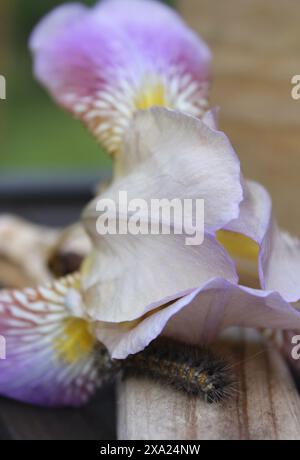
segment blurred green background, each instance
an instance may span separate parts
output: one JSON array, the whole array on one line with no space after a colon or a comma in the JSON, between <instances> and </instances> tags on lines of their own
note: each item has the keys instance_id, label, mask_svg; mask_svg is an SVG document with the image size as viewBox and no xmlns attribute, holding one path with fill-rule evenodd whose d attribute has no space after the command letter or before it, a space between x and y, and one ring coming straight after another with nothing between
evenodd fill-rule
<instances>
[{"instance_id":1,"label":"blurred green background","mask_svg":"<svg viewBox=\"0 0 300 460\"><path fill-rule=\"evenodd\" d=\"M7 101L0 101L0 167L2 171L8 169L34 170L49 169L54 170L73 169L78 170L82 169L109 168L110 160L92 137L81 124L54 104L48 95L33 78L31 57L28 50L28 36L41 17L58 5L67 2L63 0L1 0L0 11L0 73L6 77L7 83ZM93 5L96 0L81 0L82 4ZM171 0L166 3L175 3Z\"/></svg>"}]
</instances>

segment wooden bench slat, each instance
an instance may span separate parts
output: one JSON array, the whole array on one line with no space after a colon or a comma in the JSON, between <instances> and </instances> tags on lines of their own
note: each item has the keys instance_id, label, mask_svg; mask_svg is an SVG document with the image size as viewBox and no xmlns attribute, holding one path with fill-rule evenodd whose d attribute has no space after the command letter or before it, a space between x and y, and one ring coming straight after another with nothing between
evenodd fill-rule
<instances>
[{"instance_id":1,"label":"wooden bench slat","mask_svg":"<svg viewBox=\"0 0 300 460\"><path fill-rule=\"evenodd\" d=\"M278 351L274 349L255 332L239 330L237 338L220 342L217 348L228 353L232 356L233 369L237 379L237 390L230 401L221 405L210 405L200 400L194 399L147 380L129 379L119 384L118 397L118 436L120 440L131 440L135 439L150 440L206 440L217 439L236 440L255 439L259 440L300 439L300 402L298 394L286 364Z\"/></svg>"}]
</instances>

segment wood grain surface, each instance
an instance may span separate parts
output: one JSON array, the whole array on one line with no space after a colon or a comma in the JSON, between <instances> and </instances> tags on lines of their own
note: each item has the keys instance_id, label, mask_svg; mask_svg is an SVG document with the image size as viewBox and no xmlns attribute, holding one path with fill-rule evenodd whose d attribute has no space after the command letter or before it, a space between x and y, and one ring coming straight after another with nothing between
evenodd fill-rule
<instances>
[{"instance_id":1,"label":"wood grain surface","mask_svg":"<svg viewBox=\"0 0 300 460\"><path fill-rule=\"evenodd\" d=\"M234 339L223 341L216 348L229 355L236 381L236 391L232 394L232 399L223 405L215 404L210 405L198 399L189 397L161 386L160 384L141 379L129 379L119 385L118 424L118 437L122 440L213 440L273 440L300 439L300 400L286 364L279 353L268 346L255 332L242 330L238 332Z\"/></svg>"},{"instance_id":2,"label":"wood grain surface","mask_svg":"<svg viewBox=\"0 0 300 460\"><path fill-rule=\"evenodd\" d=\"M300 237L299 177L300 171L300 100L296 101L291 98L291 79L293 75L300 74L300 2L296 0L228 0L224 1L210 0L180 0L179 9L189 24L207 41L213 52L213 76L211 104L220 106L221 127L229 136L242 162L242 167L245 175L264 184L271 193L275 210L281 225Z\"/></svg>"}]
</instances>

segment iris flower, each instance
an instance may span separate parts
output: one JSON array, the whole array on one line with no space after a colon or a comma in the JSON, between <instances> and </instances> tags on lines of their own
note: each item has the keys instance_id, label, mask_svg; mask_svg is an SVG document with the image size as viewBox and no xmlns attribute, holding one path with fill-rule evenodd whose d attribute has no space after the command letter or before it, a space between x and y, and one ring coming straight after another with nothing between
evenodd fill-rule
<instances>
[{"instance_id":1,"label":"iris flower","mask_svg":"<svg viewBox=\"0 0 300 460\"><path fill-rule=\"evenodd\" d=\"M132 0L106 0L89 9L79 4L68 4L55 9L37 26L30 40L30 47L33 53L35 76L50 91L56 102L84 122L106 150L117 157L122 145L122 138L135 112L155 105L173 107L198 117L202 116L207 107L211 56L207 45L189 29L174 11L157 2ZM1 291L0 300L0 333L6 340L6 360L0 360L0 393L19 400L36 404L54 406L83 404L105 377L99 373L99 344L96 340L93 327L82 299L81 277L74 276L34 289Z\"/></svg>"},{"instance_id":2,"label":"iris flower","mask_svg":"<svg viewBox=\"0 0 300 460\"><path fill-rule=\"evenodd\" d=\"M284 287L284 278L280 278L280 288L273 290L254 289L239 284L233 262L215 238L226 221L237 213L238 217L225 227L241 226L247 222L247 202L251 203L249 212L253 210L256 198L267 197L266 192L257 184L245 182L246 197L239 207L241 196L239 163L226 136L213 127L212 117L206 117L201 121L186 115L160 108L136 114L125 143L128 161L132 162L131 153L137 154L142 147L147 155L137 155L137 164L132 173L113 183L103 196L114 196L120 185L135 194L134 186L138 186L139 196L152 196L154 191L150 187L170 193L205 196L207 205L206 235L203 246L184 246L182 235L167 235L135 237L129 235L100 237L95 230L94 202L90 204L84 214L84 222L95 245L95 250L85 263L80 276L69 277L42 288L19 291L3 291L0 298L1 312L0 320L1 332L8 341L7 360L0 362L0 393L8 396L41 405L81 405L105 379L99 366L101 343L105 344L113 357L121 359L142 349L160 334L197 344L212 340L228 326L263 327L288 330L300 328L300 313L278 291ZM272 269L272 255L278 250L275 243L264 256L263 240L268 240L269 225L261 243L260 258ZM295 245L292 252L280 253L286 268L296 269ZM263 220L255 222L255 228L263 228ZM223 193L227 193L230 204L227 208ZM231 244L234 233L229 233ZM206 161L208 169L202 170ZM252 229L249 221L246 229ZM144 174L150 179L146 182Z\"/></svg>"},{"instance_id":3,"label":"iris flower","mask_svg":"<svg viewBox=\"0 0 300 460\"><path fill-rule=\"evenodd\" d=\"M81 305L70 299L70 290L78 289L80 281L77 276L72 276L35 289L29 288L22 291L12 290L0 292L0 334L6 339L6 360L0 360L0 394L32 404L47 406L79 406L85 403L103 381L105 377L99 371L99 365L101 357L101 346L95 339L90 330L90 325L85 316Z\"/></svg>"},{"instance_id":4,"label":"iris flower","mask_svg":"<svg viewBox=\"0 0 300 460\"><path fill-rule=\"evenodd\" d=\"M207 45L186 26L176 12L156 1L142 0L105 0L96 4L95 8L89 8L79 4L70 4L59 7L46 17L36 29L31 37L30 46L35 58L35 76L50 92L56 101L85 123L103 146L112 154L118 154L122 143L122 137L135 111L153 106L165 106L189 113L197 117L202 115L206 109L209 85L211 56Z\"/></svg>"},{"instance_id":5,"label":"iris flower","mask_svg":"<svg viewBox=\"0 0 300 460\"><path fill-rule=\"evenodd\" d=\"M205 242L198 247L184 245L184 235L151 235L136 237L129 235L99 235L96 230L96 206L99 196L84 211L83 220L95 248L83 267L82 276L83 297L89 316L98 322L97 336L108 348L113 358L123 358L142 349L161 333L172 334L179 338L197 343L214 339L223 329L231 326L288 329L294 324L299 329L300 313L291 305L300 298L300 242L279 229L273 217L270 197L262 186L244 179L240 172L239 162L227 137L217 129L215 118L210 113L201 121L191 116L161 108L154 108L136 115L125 138L123 155L124 169L132 171L113 183L101 197L117 200L117 190L128 190L129 196L137 196L146 199L161 197L172 198L200 197L205 199ZM260 289L239 283L253 272Z\"/></svg>"},{"instance_id":6,"label":"iris flower","mask_svg":"<svg viewBox=\"0 0 300 460\"><path fill-rule=\"evenodd\" d=\"M243 178L238 158L226 135L218 130L215 113L206 111L210 72L210 53L206 45L188 29L176 13L158 3L145 0L105 0L91 10L77 4L60 7L48 16L36 29L31 40L36 76L49 90L57 102L83 121L108 151L114 155L118 170L113 182L100 197L118 200L118 191L128 191L129 198L205 199L205 232L203 245L185 246L185 235L99 235L96 230L96 199L84 211L83 222L93 244L93 250L84 263L80 274L57 281L42 288L1 292L0 297L0 333L7 339L7 360L0 361L0 393L27 402L46 405L81 405L91 396L104 377L99 370L99 354L104 343L113 358L122 359L143 349L161 333L194 344L211 341L226 328L232 326L284 329L300 329L300 314L293 304L300 298L300 242L280 230L273 216L270 197L263 187ZM250 269L258 286L244 283Z\"/></svg>"}]
</instances>

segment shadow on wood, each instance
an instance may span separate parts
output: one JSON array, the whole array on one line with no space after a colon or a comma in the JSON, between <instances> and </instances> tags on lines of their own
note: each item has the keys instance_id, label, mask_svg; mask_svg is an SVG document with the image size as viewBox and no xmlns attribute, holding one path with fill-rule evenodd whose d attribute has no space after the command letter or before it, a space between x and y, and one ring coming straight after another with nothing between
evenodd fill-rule
<instances>
[{"instance_id":1,"label":"shadow on wood","mask_svg":"<svg viewBox=\"0 0 300 460\"><path fill-rule=\"evenodd\" d=\"M105 440L109 439L112 440L116 438L115 428L116 424L115 416L114 391L114 387L102 389L97 395L87 406L80 409L50 409L38 408L3 399L0 402L0 440Z\"/></svg>"}]
</instances>

